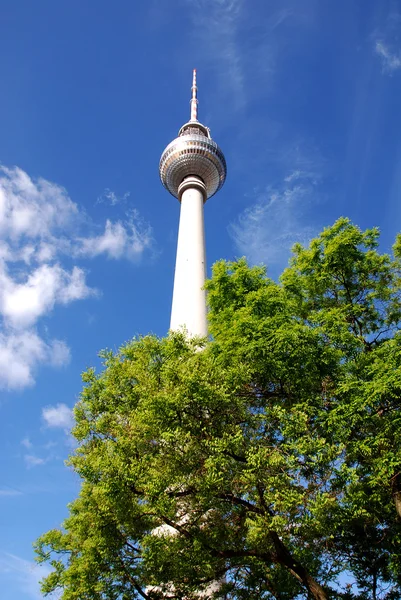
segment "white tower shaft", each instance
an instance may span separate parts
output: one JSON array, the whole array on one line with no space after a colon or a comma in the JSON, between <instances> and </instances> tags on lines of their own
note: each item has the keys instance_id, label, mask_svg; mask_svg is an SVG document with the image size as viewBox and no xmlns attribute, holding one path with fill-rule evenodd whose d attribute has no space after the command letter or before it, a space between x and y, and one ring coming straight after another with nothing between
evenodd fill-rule
<instances>
[{"instance_id":1,"label":"white tower shaft","mask_svg":"<svg viewBox=\"0 0 401 600\"><path fill-rule=\"evenodd\" d=\"M205 187L201 179L195 176L191 176L186 178L180 187L181 206L176 261L172 307L170 329L175 331L185 328L189 337L198 336L207 337L206 293L203 287L205 283L206 271L205 241L204 230L204 211Z\"/></svg>"},{"instance_id":2,"label":"white tower shaft","mask_svg":"<svg viewBox=\"0 0 401 600\"><path fill-rule=\"evenodd\" d=\"M204 226L204 203L223 186L226 176L226 161L220 148L211 137L210 130L198 121L197 74L193 71L190 120L181 127L176 138L166 147L160 159L159 170L161 180L166 189L181 202L181 206L170 328L173 331L185 330L189 338L196 336L207 337L207 319L205 283L206 269Z\"/></svg>"}]
</instances>

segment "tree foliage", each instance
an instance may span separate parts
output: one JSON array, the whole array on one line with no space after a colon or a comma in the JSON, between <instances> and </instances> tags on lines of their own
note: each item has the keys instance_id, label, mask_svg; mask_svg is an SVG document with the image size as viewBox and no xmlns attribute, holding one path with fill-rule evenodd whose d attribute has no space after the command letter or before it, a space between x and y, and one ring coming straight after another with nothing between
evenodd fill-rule
<instances>
[{"instance_id":1,"label":"tree foliage","mask_svg":"<svg viewBox=\"0 0 401 600\"><path fill-rule=\"evenodd\" d=\"M393 256L378 253L378 230L363 231L342 218L307 246L295 245L290 263L278 284L268 278L263 267L249 267L244 259L234 262L218 261L207 284L212 341L188 340L180 333L161 339L149 336L133 340L116 353L103 352L104 370L98 375L91 369L83 375L85 385L75 410L77 449L68 462L83 480L80 495L70 506L70 513L61 530L50 530L35 543L39 561L49 561L54 571L43 581L43 593L61 590L63 600L158 598L192 598L263 599L326 598L395 600L401 598L401 448L400 429L401 375L401 238L397 239Z\"/></svg>"}]
</instances>

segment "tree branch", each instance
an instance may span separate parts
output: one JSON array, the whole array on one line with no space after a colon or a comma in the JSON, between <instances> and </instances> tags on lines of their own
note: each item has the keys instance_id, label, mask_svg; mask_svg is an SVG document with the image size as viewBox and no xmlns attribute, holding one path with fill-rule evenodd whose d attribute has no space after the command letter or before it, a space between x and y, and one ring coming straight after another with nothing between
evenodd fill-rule
<instances>
[{"instance_id":1,"label":"tree branch","mask_svg":"<svg viewBox=\"0 0 401 600\"><path fill-rule=\"evenodd\" d=\"M303 584L313 597L316 600L328 600L328 597L322 586L314 579L298 560L295 559L275 531L271 530L269 533L270 538L274 546L276 554L274 555L275 562L284 565L296 579Z\"/></svg>"},{"instance_id":2,"label":"tree branch","mask_svg":"<svg viewBox=\"0 0 401 600\"><path fill-rule=\"evenodd\" d=\"M232 494L228 493L229 494L219 494L215 497L228 502L237 505L242 506L246 508L252 512L263 515L266 512L250 502L243 499L237 497Z\"/></svg>"}]
</instances>

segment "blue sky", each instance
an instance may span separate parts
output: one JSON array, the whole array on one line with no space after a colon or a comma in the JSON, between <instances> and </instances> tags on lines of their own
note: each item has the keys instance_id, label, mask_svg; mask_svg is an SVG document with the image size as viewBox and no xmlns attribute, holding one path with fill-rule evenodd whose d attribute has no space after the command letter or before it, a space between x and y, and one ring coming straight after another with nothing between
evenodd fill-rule
<instances>
[{"instance_id":1,"label":"blue sky","mask_svg":"<svg viewBox=\"0 0 401 600\"><path fill-rule=\"evenodd\" d=\"M382 229L382 248L388 251L401 224L401 38L401 2L386 0L138 0L94 1L0 0L0 45L2 91L0 95L0 428L0 583L3 600L31 600L39 597L37 581L47 570L34 568L31 545L36 536L61 523L80 484L63 463L71 448L71 411L81 388L80 375L88 366L98 365L97 352L105 347L115 349L138 333L166 334L168 328L180 204L163 189L158 178L158 162L162 151L188 118L192 68L198 68L199 115L227 156L228 176L224 188L206 204L207 263L246 255L252 263L265 262L270 276L277 277L287 262L292 243L307 240L343 214L364 228L376 225Z\"/></svg>"}]
</instances>

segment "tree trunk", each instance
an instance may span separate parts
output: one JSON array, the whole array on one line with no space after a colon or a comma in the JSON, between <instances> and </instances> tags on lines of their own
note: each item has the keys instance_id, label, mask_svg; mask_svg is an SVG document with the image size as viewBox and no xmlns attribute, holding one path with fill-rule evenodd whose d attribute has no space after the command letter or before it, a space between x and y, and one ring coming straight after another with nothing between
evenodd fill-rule
<instances>
[{"instance_id":1,"label":"tree trunk","mask_svg":"<svg viewBox=\"0 0 401 600\"><path fill-rule=\"evenodd\" d=\"M275 557L277 561L288 569L294 577L304 585L315 600L328 600L328 596L323 588L308 572L291 554L279 537L277 533L273 531L270 531L270 536L275 548Z\"/></svg>"},{"instance_id":2,"label":"tree trunk","mask_svg":"<svg viewBox=\"0 0 401 600\"><path fill-rule=\"evenodd\" d=\"M372 596L373 600L376 600L377 598L377 573L376 570L373 574L373 579L372 592Z\"/></svg>"}]
</instances>

